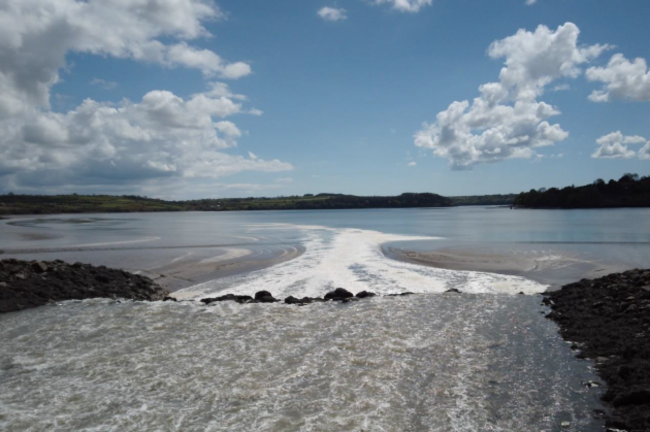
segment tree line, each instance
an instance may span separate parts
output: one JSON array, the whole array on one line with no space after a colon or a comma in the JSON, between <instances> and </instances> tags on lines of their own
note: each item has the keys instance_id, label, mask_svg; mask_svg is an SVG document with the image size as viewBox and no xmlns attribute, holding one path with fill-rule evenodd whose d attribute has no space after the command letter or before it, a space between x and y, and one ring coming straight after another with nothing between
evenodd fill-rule
<instances>
[{"instance_id":1,"label":"tree line","mask_svg":"<svg viewBox=\"0 0 650 432\"><path fill-rule=\"evenodd\" d=\"M514 203L515 207L538 208L599 208L622 207L650 207L650 177L646 176L641 177L637 174L627 173L618 180L611 180L607 183L602 179L598 179L591 184L578 187L570 186L560 189L556 188L533 190L519 194L515 199Z\"/></svg>"}]
</instances>

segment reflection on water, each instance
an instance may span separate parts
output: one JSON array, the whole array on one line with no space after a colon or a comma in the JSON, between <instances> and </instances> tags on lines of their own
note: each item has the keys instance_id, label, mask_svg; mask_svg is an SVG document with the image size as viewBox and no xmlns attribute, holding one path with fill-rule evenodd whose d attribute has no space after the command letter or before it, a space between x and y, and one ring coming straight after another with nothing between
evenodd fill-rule
<instances>
[{"instance_id":1,"label":"reflection on water","mask_svg":"<svg viewBox=\"0 0 650 432\"><path fill-rule=\"evenodd\" d=\"M571 431L602 431L601 423L592 417L599 389L588 389L582 384L595 379L584 361L577 360L557 334L554 325L540 314L539 298L528 296L427 294L402 298L377 298L352 304L317 304L308 306L216 304L205 308L193 302L153 304L96 300L50 306L0 317L0 386L0 430L88 430L335 431L558 431L562 421L571 421Z\"/></svg>"}]
</instances>

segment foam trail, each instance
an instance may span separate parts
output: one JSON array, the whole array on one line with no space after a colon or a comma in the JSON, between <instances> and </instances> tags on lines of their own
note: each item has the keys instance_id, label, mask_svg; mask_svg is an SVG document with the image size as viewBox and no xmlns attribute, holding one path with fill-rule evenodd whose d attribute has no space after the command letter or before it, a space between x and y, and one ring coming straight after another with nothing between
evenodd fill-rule
<instances>
[{"instance_id":1,"label":"foam trail","mask_svg":"<svg viewBox=\"0 0 650 432\"><path fill-rule=\"evenodd\" d=\"M212 281L183 290L182 297L200 297L218 292L226 293L253 294L257 291L266 290L281 298L288 296L320 296L335 287L344 287L354 293L367 290L380 294L401 293L407 291L418 293L440 293L452 288L469 293L535 294L543 291L548 287L521 277L466 271L457 271L433 268L396 261L386 257L381 250L381 245L389 242L427 240L435 240L439 238L388 234L375 231L355 229L338 229L316 226L290 226L304 232L305 238L304 245L307 251L298 258L266 269L239 276Z\"/></svg>"}]
</instances>

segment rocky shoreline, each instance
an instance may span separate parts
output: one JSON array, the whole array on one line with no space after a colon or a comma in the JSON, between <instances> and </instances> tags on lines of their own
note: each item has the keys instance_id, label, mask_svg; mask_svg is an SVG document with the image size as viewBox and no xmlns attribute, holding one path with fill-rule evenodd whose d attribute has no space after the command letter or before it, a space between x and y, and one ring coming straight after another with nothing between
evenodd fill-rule
<instances>
[{"instance_id":1,"label":"rocky shoreline","mask_svg":"<svg viewBox=\"0 0 650 432\"><path fill-rule=\"evenodd\" d=\"M593 359L598 374L607 383L607 389L602 399L612 410L607 419L607 426L613 429L632 431L650 431L650 270L632 270L591 280L586 279L564 286L561 290L545 293L544 303L550 306L552 310L547 316L558 324L563 338L572 342L572 349L576 350L578 358Z\"/></svg>"},{"instance_id":2,"label":"rocky shoreline","mask_svg":"<svg viewBox=\"0 0 650 432\"><path fill-rule=\"evenodd\" d=\"M119 298L148 301L163 300L170 293L150 279L124 271L111 269L101 266L96 267L91 265L78 263L68 264L62 261L24 261L13 259L0 260L0 313L12 312L44 305L52 302L98 298Z\"/></svg>"}]
</instances>

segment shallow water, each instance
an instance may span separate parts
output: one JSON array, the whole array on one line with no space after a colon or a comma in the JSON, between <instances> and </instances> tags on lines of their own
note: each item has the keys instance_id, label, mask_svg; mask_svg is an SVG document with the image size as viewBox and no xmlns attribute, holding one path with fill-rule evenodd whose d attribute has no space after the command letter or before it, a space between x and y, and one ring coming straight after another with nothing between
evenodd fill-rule
<instances>
[{"instance_id":1,"label":"shallow water","mask_svg":"<svg viewBox=\"0 0 650 432\"><path fill-rule=\"evenodd\" d=\"M557 334L555 326L541 315L538 296L426 294L401 298L377 298L350 304L318 304L302 307L224 303L203 307L194 302L153 304L99 300L71 302L0 316L0 430L83 430L343 431L558 431L562 421L571 421L573 431L602 430L600 421L593 419L591 410L597 406L598 389L588 389L582 384L594 378L584 361L578 361Z\"/></svg>"}]
</instances>

